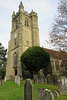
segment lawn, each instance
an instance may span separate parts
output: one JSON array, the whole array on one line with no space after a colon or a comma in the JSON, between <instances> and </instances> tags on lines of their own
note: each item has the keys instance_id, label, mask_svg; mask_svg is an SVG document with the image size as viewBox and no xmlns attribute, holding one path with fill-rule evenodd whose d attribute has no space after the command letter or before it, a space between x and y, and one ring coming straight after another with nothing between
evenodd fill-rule
<instances>
[{"instance_id":1,"label":"lawn","mask_svg":"<svg viewBox=\"0 0 67 100\"><path fill-rule=\"evenodd\" d=\"M3 86L0 86L0 100L24 100L24 83L22 80L21 85L22 86L19 86L12 81L8 82L4 82ZM34 88L34 100L37 100L37 89L40 88L46 88L52 90L50 91L57 90L59 93L59 88L56 86L44 84L33 84ZM62 95L61 94L59 99L55 98L55 100L67 100L67 96Z\"/></svg>"}]
</instances>

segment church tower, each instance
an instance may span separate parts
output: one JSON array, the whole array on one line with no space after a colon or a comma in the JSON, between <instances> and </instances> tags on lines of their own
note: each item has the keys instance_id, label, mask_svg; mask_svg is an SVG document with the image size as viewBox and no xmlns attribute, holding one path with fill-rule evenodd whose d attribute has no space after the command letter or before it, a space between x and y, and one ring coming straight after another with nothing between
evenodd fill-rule
<instances>
[{"instance_id":1,"label":"church tower","mask_svg":"<svg viewBox=\"0 0 67 100\"><path fill-rule=\"evenodd\" d=\"M28 12L24 11L24 7L22 3L23 2L20 2L19 9L19 10L15 15L15 12L13 12L12 17L12 28L11 33L10 40L8 44L8 56L7 63L6 72L6 76L7 80L10 80L11 78L14 79L15 77L15 75L17 75L21 76L22 74L21 64L20 59L21 55L24 51L30 47L34 46L38 46L40 45L39 40L39 35L38 22L38 18L37 13L35 13L32 9L31 13L28 14Z\"/></svg>"}]
</instances>

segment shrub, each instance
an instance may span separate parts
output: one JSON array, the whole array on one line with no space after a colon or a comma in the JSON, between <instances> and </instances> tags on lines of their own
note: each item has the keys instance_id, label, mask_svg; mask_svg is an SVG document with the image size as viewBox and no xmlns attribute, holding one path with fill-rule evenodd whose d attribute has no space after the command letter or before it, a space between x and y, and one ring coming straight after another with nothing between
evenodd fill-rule
<instances>
[{"instance_id":1,"label":"shrub","mask_svg":"<svg viewBox=\"0 0 67 100\"><path fill-rule=\"evenodd\" d=\"M32 78L33 77L29 71L30 70L24 70L22 73L23 78L24 80L28 78Z\"/></svg>"},{"instance_id":2,"label":"shrub","mask_svg":"<svg viewBox=\"0 0 67 100\"><path fill-rule=\"evenodd\" d=\"M0 80L2 78L3 80L6 73L6 67L4 67L0 69Z\"/></svg>"},{"instance_id":3,"label":"shrub","mask_svg":"<svg viewBox=\"0 0 67 100\"><path fill-rule=\"evenodd\" d=\"M37 46L32 47L28 48L22 55L21 58L22 69L24 69L23 64L25 65L25 69L30 71L31 73L36 72L38 72L40 69L45 68L46 73L47 72L47 68L50 61L50 56L48 52L43 49L44 48Z\"/></svg>"}]
</instances>

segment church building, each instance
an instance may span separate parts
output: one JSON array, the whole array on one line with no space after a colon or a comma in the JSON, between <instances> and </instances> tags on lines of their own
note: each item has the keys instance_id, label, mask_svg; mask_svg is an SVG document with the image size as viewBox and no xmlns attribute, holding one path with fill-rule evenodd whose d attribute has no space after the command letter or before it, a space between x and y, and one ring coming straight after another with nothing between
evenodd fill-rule
<instances>
[{"instance_id":1,"label":"church building","mask_svg":"<svg viewBox=\"0 0 67 100\"><path fill-rule=\"evenodd\" d=\"M21 55L24 51L30 47L34 46L38 46L40 45L39 40L39 35L38 22L38 18L37 13L32 10L31 13L28 13L28 12L24 10L24 6L23 6L22 2L20 2L19 9L19 11L17 13L13 12L12 17L12 27L10 36L10 40L8 44L8 57L7 61L6 74L6 78L7 80L14 79L15 77L15 75L17 75L21 76L22 74L21 64L20 59Z\"/></svg>"}]
</instances>

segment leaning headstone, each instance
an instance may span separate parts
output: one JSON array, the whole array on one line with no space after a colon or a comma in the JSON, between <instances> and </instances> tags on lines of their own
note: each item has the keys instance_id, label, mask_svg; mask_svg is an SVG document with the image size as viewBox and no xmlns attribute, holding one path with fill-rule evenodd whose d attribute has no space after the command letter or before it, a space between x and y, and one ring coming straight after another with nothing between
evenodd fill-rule
<instances>
[{"instance_id":1,"label":"leaning headstone","mask_svg":"<svg viewBox=\"0 0 67 100\"><path fill-rule=\"evenodd\" d=\"M52 92L55 98L59 98L59 94L56 90Z\"/></svg>"},{"instance_id":2,"label":"leaning headstone","mask_svg":"<svg viewBox=\"0 0 67 100\"><path fill-rule=\"evenodd\" d=\"M37 84L38 82L38 77L35 73L35 75L33 75L34 83Z\"/></svg>"},{"instance_id":3,"label":"leaning headstone","mask_svg":"<svg viewBox=\"0 0 67 100\"><path fill-rule=\"evenodd\" d=\"M42 84L46 83L45 82L45 78L43 73L40 73L40 77L39 75L41 83Z\"/></svg>"},{"instance_id":4,"label":"leaning headstone","mask_svg":"<svg viewBox=\"0 0 67 100\"><path fill-rule=\"evenodd\" d=\"M47 82L48 84L52 84L52 78L50 74L48 74L47 77Z\"/></svg>"},{"instance_id":5,"label":"leaning headstone","mask_svg":"<svg viewBox=\"0 0 67 100\"><path fill-rule=\"evenodd\" d=\"M50 90L41 88L38 88L37 93L37 100L54 100L54 98L53 94Z\"/></svg>"},{"instance_id":6,"label":"leaning headstone","mask_svg":"<svg viewBox=\"0 0 67 100\"><path fill-rule=\"evenodd\" d=\"M33 87L32 83L30 79L28 79L25 81L24 88L24 100L34 100L33 97Z\"/></svg>"},{"instance_id":7,"label":"leaning headstone","mask_svg":"<svg viewBox=\"0 0 67 100\"><path fill-rule=\"evenodd\" d=\"M15 76L15 83L19 85L20 87L20 76Z\"/></svg>"}]
</instances>

